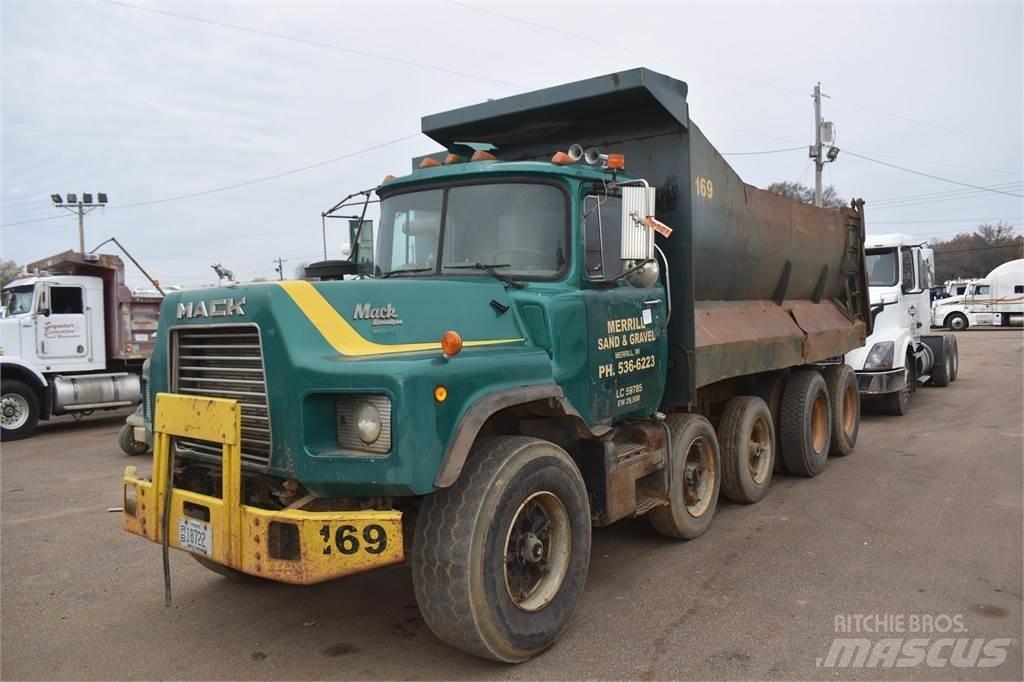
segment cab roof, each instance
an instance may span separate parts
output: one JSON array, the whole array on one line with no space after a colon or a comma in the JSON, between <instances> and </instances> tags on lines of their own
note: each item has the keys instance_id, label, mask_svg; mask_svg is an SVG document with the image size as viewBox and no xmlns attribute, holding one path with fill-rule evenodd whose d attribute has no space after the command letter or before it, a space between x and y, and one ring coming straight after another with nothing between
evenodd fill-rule
<instances>
[{"instance_id":1,"label":"cab roof","mask_svg":"<svg viewBox=\"0 0 1024 682\"><path fill-rule=\"evenodd\" d=\"M465 179L487 179L497 175L508 176L521 175L554 178L571 178L598 182L611 179L611 172L598 166L589 166L582 162L568 165L560 165L545 161L504 161L498 160L474 161L416 169L407 175L392 179L382 186L378 192L384 194L413 185L442 181L449 182ZM617 176L627 179L633 179L628 173L619 172ZM551 150L553 154L559 150Z\"/></svg>"}]
</instances>

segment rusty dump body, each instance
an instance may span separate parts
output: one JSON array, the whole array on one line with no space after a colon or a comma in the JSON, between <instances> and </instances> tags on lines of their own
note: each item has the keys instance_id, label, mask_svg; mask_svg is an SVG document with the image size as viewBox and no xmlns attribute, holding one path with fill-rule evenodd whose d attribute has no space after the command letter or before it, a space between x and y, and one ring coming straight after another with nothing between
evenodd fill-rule
<instances>
[{"instance_id":1,"label":"rusty dump body","mask_svg":"<svg viewBox=\"0 0 1024 682\"><path fill-rule=\"evenodd\" d=\"M120 257L110 254L96 254L88 256L97 260L87 260L81 253L69 250L26 265L27 270L56 275L92 276L100 278L103 283L104 293L106 352L108 361L119 361L127 365L140 365L153 351L162 296L135 296L125 284L124 264Z\"/></svg>"},{"instance_id":2,"label":"rusty dump body","mask_svg":"<svg viewBox=\"0 0 1024 682\"><path fill-rule=\"evenodd\" d=\"M657 237L670 265L672 313L669 328L670 369L665 396L666 404L692 403L698 388L729 378L823 361L864 344L869 318L863 251L864 223L861 207L832 210L818 208L770 193L743 182L689 117L686 83L640 68L476 105L423 118L423 132L446 147L457 141L485 141L497 145L500 160L545 160L573 143L624 154L627 172L657 188L657 218L674 229L670 238Z\"/></svg>"}]
</instances>

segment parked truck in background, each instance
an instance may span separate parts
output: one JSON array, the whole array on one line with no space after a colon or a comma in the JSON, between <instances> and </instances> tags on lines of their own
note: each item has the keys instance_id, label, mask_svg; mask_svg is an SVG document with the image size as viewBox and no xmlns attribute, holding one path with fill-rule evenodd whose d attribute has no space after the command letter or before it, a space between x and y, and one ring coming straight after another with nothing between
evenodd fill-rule
<instances>
[{"instance_id":1,"label":"parked truck in background","mask_svg":"<svg viewBox=\"0 0 1024 682\"><path fill-rule=\"evenodd\" d=\"M566 628L582 593L588 570L592 528L643 515L667 538L692 539L708 530L721 493L738 502L756 503L766 492L776 465L797 476L816 476L831 454L846 455L857 441L860 412L856 378L841 358L864 342L869 324L862 207L818 209L744 184L689 117L686 84L646 69L637 69L427 116L422 131L447 151L416 161L412 172L374 188L382 202L372 270L364 280L330 281L329 268L317 268L321 281L270 282L167 295L148 383L155 433L153 476L145 478L129 466L123 481L125 530L191 553L201 564L223 574L309 584L401 561L410 546L415 596L427 625L445 642L478 656L509 662L525 661L554 643Z\"/></svg>"},{"instance_id":2,"label":"parked truck in background","mask_svg":"<svg viewBox=\"0 0 1024 682\"><path fill-rule=\"evenodd\" d=\"M921 385L944 387L956 379L958 371L958 349L955 336L931 334L930 313L931 289L934 279L934 254L932 249L918 239L908 235L893 234L867 237L866 258L871 307L872 331L864 346L846 353L845 362L857 372L860 394L866 400L879 402L884 410L890 414L903 415L909 408L910 396Z\"/></svg>"},{"instance_id":3,"label":"parked truck in background","mask_svg":"<svg viewBox=\"0 0 1024 682\"><path fill-rule=\"evenodd\" d=\"M994 269L984 278L970 281L959 294L937 301L931 311L932 324L937 327L944 327L960 332L971 326L1024 326L1024 259L1017 259L1002 264Z\"/></svg>"},{"instance_id":4,"label":"parked truck in background","mask_svg":"<svg viewBox=\"0 0 1024 682\"><path fill-rule=\"evenodd\" d=\"M39 420L65 414L83 416L97 410L116 409L138 404L141 399L141 368L152 349L162 297L136 296L125 286L123 261L116 255L66 252L26 265L30 275L14 280L2 288L4 314L0 322L0 422L4 441L31 435Z\"/></svg>"}]
</instances>

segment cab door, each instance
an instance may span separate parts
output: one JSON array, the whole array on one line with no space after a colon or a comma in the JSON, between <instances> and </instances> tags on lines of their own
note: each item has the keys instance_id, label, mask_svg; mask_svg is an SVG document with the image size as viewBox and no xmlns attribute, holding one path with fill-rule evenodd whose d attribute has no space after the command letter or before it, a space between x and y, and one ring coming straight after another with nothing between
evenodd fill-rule
<instances>
[{"instance_id":1,"label":"cab door","mask_svg":"<svg viewBox=\"0 0 1024 682\"><path fill-rule=\"evenodd\" d=\"M85 313L85 290L82 286L49 284L44 287L40 294L35 322L37 355L41 358L84 358L88 352L88 330Z\"/></svg>"},{"instance_id":2,"label":"cab door","mask_svg":"<svg viewBox=\"0 0 1024 682\"><path fill-rule=\"evenodd\" d=\"M991 291L991 284L972 284L969 289L969 293L967 299L968 311L972 314L973 318L971 322L978 325L990 325L995 324L995 316L993 302L993 297Z\"/></svg>"},{"instance_id":3,"label":"cab door","mask_svg":"<svg viewBox=\"0 0 1024 682\"><path fill-rule=\"evenodd\" d=\"M624 265L619 256L621 237L621 201L615 197L592 195L584 198L583 226L585 278L583 294L587 313L588 368L590 380L590 415L597 422L609 422L628 416L648 415L659 408L663 394L667 355L666 302L665 290L659 282L648 288L633 288L621 277Z\"/></svg>"}]
</instances>

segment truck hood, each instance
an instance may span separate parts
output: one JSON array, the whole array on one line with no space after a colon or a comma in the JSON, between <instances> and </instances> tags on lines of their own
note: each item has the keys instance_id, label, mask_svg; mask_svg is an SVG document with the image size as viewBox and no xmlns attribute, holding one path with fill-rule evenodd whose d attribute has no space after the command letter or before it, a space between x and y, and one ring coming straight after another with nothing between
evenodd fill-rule
<instances>
[{"instance_id":1,"label":"truck hood","mask_svg":"<svg viewBox=\"0 0 1024 682\"><path fill-rule=\"evenodd\" d=\"M437 279L354 280L323 282L290 281L230 286L168 294L161 318L175 324L256 322L266 331L275 327L282 334L312 332L340 356L359 357L440 349L441 334L449 330L459 332L466 348L503 344L524 344L524 337L507 292L501 283L487 276Z\"/></svg>"}]
</instances>

